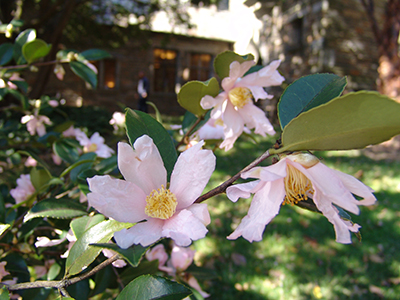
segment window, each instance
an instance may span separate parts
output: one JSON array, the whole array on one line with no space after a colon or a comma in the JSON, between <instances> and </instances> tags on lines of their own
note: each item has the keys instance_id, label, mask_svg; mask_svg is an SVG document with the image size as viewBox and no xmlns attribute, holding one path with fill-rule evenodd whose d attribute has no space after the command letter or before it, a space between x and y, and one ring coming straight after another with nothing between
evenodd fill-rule
<instances>
[{"instance_id":1,"label":"window","mask_svg":"<svg viewBox=\"0 0 400 300\"><path fill-rule=\"evenodd\" d=\"M98 88L102 90L112 90L117 89L118 85L117 74L117 63L115 59L105 59L103 60L94 62L93 64L95 65L98 71Z\"/></svg>"},{"instance_id":2,"label":"window","mask_svg":"<svg viewBox=\"0 0 400 300\"><path fill-rule=\"evenodd\" d=\"M190 67L189 80L196 80L205 81L209 79L211 74L212 64L211 66L212 58L210 54L202 54L192 53L190 56Z\"/></svg>"},{"instance_id":3,"label":"window","mask_svg":"<svg viewBox=\"0 0 400 300\"><path fill-rule=\"evenodd\" d=\"M175 88L177 72L177 51L156 48L154 51L154 83L153 81L154 91L156 92L175 93Z\"/></svg>"}]
</instances>

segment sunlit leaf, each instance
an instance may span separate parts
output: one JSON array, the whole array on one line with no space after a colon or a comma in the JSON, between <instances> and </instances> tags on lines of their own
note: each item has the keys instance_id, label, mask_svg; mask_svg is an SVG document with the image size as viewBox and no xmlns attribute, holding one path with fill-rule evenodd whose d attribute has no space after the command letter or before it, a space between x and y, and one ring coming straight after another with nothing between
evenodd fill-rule
<instances>
[{"instance_id":1,"label":"sunlit leaf","mask_svg":"<svg viewBox=\"0 0 400 300\"><path fill-rule=\"evenodd\" d=\"M153 118L149 115L145 113L140 111L132 110L128 108L126 111L126 129L127 135L132 146L136 140L136 139L144 135L150 136L153 140L159 151L164 163L169 178L174 166L177 159L177 153L174 146L172 139L164 127Z\"/></svg>"},{"instance_id":2,"label":"sunlit leaf","mask_svg":"<svg viewBox=\"0 0 400 300\"><path fill-rule=\"evenodd\" d=\"M245 61L250 61L254 60L254 56L252 54L248 54L244 56L240 56L240 55L232 51L226 51L221 53L215 58L214 63L214 69L216 73L220 78L221 80L224 78L229 76L230 65L233 61L237 61L241 63Z\"/></svg>"},{"instance_id":3,"label":"sunlit leaf","mask_svg":"<svg viewBox=\"0 0 400 300\"><path fill-rule=\"evenodd\" d=\"M79 239L83 234L86 231L90 228L99 223L105 220L105 217L101 214L97 214L93 216L85 216L72 220L70 224L71 229L73 232L76 238Z\"/></svg>"},{"instance_id":4,"label":"sunlit leaf","mask_svg":"<svg viewBox=\"0 0 400 300\"><path fill-rule=\"evenodd\" d=\"M34 167L33 167L30 172L30 177L32 184L38 192L39 190L49 182L52 177L48 170L46 169L41 169Z\"/></svg>"},{"instance_id":5,"label":"sunlit leaf","mask_svg":"<svg viewBox=\"0 0 400 300\"><path fill-rule=\"evenodd\" d=\"M26 29L19 34L15 40L14 47L13 56L17 64L22 64L26 62L26 61L22 54L22 49L23 45L36 39L36 30L34 29Z\"/></svg>"},{"instance_id":6,"label":"sunlit leaf","mask_svg":"<svg viewBox=\"0 0 400 300\"><path fill-rule=\"evenodd\" d=\"M101 249L97 247L91 247L90 244L97 243L107 243L113 236L114 232L119 231L124 228L132 227L132 224L126 223L121 223L114 220L108 220L99 223L91 227L83 233L83 235L78 239L70 250L66 263L66 275L74 275L82 271L89 266L99 254L101 251Z\"/></svg>"},{"instance_id":7,"label":"sunlit leaf","mask_svg":"<svg viewBox=\"0 0 400 300\"><path fill-rule=\"evenodd\" d=\"M184 108L188 111L199 117L205 114L206 110L203 109L200 104L201 99L206 95L214 97L218 95L220 89L219 84L216 78L212 77L212 78L205 82L199 81L190 81L183 85L178 94L178 103Z\"/></svg>"},{"instance_id":8,"label":"sunlit leaf","mask_svg":"<svg viewBox=\"0 0 400 300\"><path fill-rule=\"evenodd\" d=\"M132 267L136 267L140 264L141 259L146 252L149 247L144 247L140 245L134 245L134 246L127 249L122 249L118 247L118 245L111 243L107 243L103 244L92 244L93 247L97 247L109 249L114 251L121 255Z\"/></svg>"},{"instance_id":9,"label":"sunlit leaf","mask_svg":"<svg viewBox=\"0 0 400 300\"><path fill-rule=\"evenodd\" d=\"M34 40L24 44L22 48L22 53L24 57L28 63L31 63L41 58L46 56L50 51L51 47L51 45L40 39L36 39Z\"/></svg>"},{"instance_id":10,"label":"sunlit leaf","mask_svg":"<svg viewBox=\"0 0 400 300\"><path fill-rule=\"evenodd\" d=\"M10 226L10 224L0 224L0 235L4 233L2 232L5 232Z\"/></svg>"},{"instance_id":11,"label":"sunlit leaf","mask_svg":"<svg viewBox=\"0 0 400 300\"><path fill-rule=\"evenodd\" d=\"M283 147L276 152L307 150L341 150L358 149L383 142L400 133L400 103L393 100L376 92L371 92L361 91L354 93L350 93L303 113L291 121L284 129L282 135L282 141Z\"/></svg>"},{"instance_id":12,"label":"sunlit leaf","mask_svg":"<svg viewBox=\"0 0 400 300\"><path fill-rule=\"evenodd\" d=\"M178 283L162 277L151 275L144 275L137 278L131 282L124 288L116 299L117 300L131 300L154 299L159 299L178 300L183 299L188 296L192 294L191 290Z\"/></svg>"},{"instance_id":13,"label":"sunlit leaf","mask_svg":"<svg viewBox=\"0 0 400 300\"><path fill-rule=\"evenodd\" d=\"M78 76L91 85L91 86L94 90L97 86L97 74L90 68L85 64L79 61L71 61L70 64L71 70Z\"/></svg>"},{"instance_id":14,"label":"sunlit leaf","mask_svg":"<svg viewBox=\"0 0 400 300\"><path fill-rule=\"evenodd\" d=\"M340 77L334 74L314 74L303 77L297 80L287 87L282 95L278 105L278 112L281 128L283 129L290 121L301 113L309 110L312 108L328 102L334 98L340 96L347 83L346 77Z\"/></svg>"},{"instance_id":15,"label":"sunlit leaf","mask_svg":"<svg viewBox=\"0 0 400 300\"><path fill-rule=\"evenodd\" d=\"M68 219L78 217L87 214L86 210L86 206L75 202L69 199L62 199L48 198L39 202L32 207L24 217L24 222L34 218L44 218L44 217L60 219Z\"/></svg>"}]
</instances>

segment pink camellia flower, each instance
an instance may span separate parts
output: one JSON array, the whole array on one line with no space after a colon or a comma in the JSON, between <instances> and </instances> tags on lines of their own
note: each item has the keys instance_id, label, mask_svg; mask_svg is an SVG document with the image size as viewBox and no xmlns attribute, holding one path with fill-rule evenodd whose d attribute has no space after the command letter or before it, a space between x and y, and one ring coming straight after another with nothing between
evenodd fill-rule
<instances>
[{"instance_id":1,"label":"pink camellia flower","mask_svg":"<svg viewBox=\"0 0 400 300\"><path fill-rule=\"evenodd\" d=\"M168 259L169 258L167 253L163 244L159 244L154 247L153 248L148 250L145 255L147 260L150 261L158 260L159 263L158 268L160 270L166 272L170 274L174 272L173 268L165 266L166 263Z\"/></svg>"},{"instance_id":2,"label":"pink camellia flower","mask_svg":"<svg viewBox=\"0 0 400 300\"><path fill-rule=\"evenodd\" d=\"M25 116L21 118L21 123L24 124L26 123L27 129L29 133L33 136L37 131L37 133L40 137L45 135L46 131L45 124L47 125L51 125L52 123L48 117L46 116L34 114L35 115L25 115Z\"/></svg>"},{"instance_id":3,"label":"pink camellia flower","mask_svg":"<svg viewBox=\"0 0 400 300\"><path fill-rule=\"evenodd\" d=\"M98 132L95 132L89 139L88 137L84 132L79 129L75 129L76 138L79 142L82 147L83 145L83 151L86 153L91 152L95 152L99 157L106 158L110 157L114 152L114 150L107 146L103 137L102 138Z\"/></svg>"},{"instance_id":4,"label":"pink camellia flower","mask_svg":"<svg viewBox=\"0 0 400 300\"><path fill-rule=\"evenodd\" d=\"M254 193L254 197L248 212L234 232L227 239L235 239L241 236L251 242L261 240L266 225L278 214L281 204L296 204L300 201L311 198L320 212L334 225L336 236L336 241L340 243L351 243L350 231L357 232L360 226L349 221L341 218L335 205L355 214L359 214L359 205L371 205L375 203L376 199L371 189L350 175L331 169L323 164L314 156L308 153L296 153L282 158L279 162L267 167L256 167L242 174L242 178L255 178L260 179L250 182L231 186L227 190L227 197L234 202L240 197L247 198ZM362 197L361 201L356 200L353 194Z\"/></svg>"},{"instance_id":5,"label":"pink camellia flower","mask_svg":"<svg viewBox=\"0 0 400 300\"><path fill-rule=\"evenodd\" d=\"M262 87L280 85L284 80L277 70L281 61L277 60L257 72L255 72L242 77L255 63L254 61L246 61L242 63L235 61L231 63L230 68L229 77L224 78L221 84L224 91L215 97L207 95L203 97L200 103L204 110L213 108L211 114L211 118L216 120L222 119L223 123L225 139L219 146L227 151L232 148L233 144L243 131L245 125L250 129L255 129L255 133L265 136L267 134L271 135L275 134L273 127L267 118L263 110L254 105L253 100L272 98Z\"/></svg>"},{"instance_id":6,"label":"pink camellia flower","mask_svg":"<svg viewBox=\"0 0 400 300\"><path fill-rule=\"evenodd\" d=\"M196 137L200 140L210 140L215 139L217 140L224 139L225 135L224 132L224 128L222 124L222 121L220 120L209 119L194 135L194 137Z\"/></svg>"},{"instance_id":7,"label":"pink camellia flower","mask_svg":"<svg viewBox=\"0 0 400 300\"><path fill-rule=\"evenodd\" d=\"M145 134L134 142L134 149L129 145L120 141L118 145L118 168L126 180L115 179L109 176L98 176L88 179L90 192L87 196L89 204L103 214L120 222L138 223L128 229L123 229L113 235L119 247L126 249L133 244L149 245L164 237L172 238L178 245L185 246L189 245L192 240L203 238L207 232L206 225L210 224L210 217L207 208L207 204L193 204L205 187L215 167L215 157L211 150L201 150L203 142L197 144L185 151L179 156L172 173L169 189L167 183L167 173L160 154L152 139Z\"/></svg>"},{"instance_id":8,"label":"pink camellia flower","mask_svg":"<svg viewBox=\"0 0 400 300\"><path fill-rule=\"evenodd\" d=\"M16 203L17 204L22 202L26 200L33 194L34 194L35 190L34 186L32 184L29 174L23 174L17 179L16 184L17 182L17 186L16 188L11 190L10 192L11 196L15 199Z\"/></svg>"},{"instance_id":9,"label":"pink camellia flower","mask_svg":"<svg viewBox=\"0 0 400 300\"><path fill-rule=\"evenodd\" d=\"M178 272L180 271L184 271L192 264L194 257L196 251L191 249L187 247L182 247L175 245L174 245L171 252L171 261L172 265Z\"/></svg>"}]
</instances>

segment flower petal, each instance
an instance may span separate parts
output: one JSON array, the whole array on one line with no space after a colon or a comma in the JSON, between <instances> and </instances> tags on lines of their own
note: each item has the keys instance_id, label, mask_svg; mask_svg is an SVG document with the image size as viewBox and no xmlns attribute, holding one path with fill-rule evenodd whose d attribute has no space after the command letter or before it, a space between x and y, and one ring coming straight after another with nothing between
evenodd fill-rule
<instances>
[{"instance_id":1,"label":"flower petal","mask_svg":"<svg viewBox=\"0 0 400 300\"><path fill-rule=\"evenodd\" d=\"M245 61L242 63L237 62L239 61L233 61L230 65L229 77L226 77L222 80L221 85L224 90L229 92L234 86L237 80L243 76L255 63L254 61Z\"/></svg>"},{"instance_id":2,"label":"flower petal","mask_svg":"<svg viewBox=\"0 0 400 300\"><path fill-rule=\"evenodd\" d=\"M145 213L146 200L145 202L146 196L142 190L133 183L118 179L113 178L107 175L102 176L95 176L92 178L87 179L91 193L87 194L89 205L93 207L101 213L108 217L111 217L120 222L127 222L134 223L149 218Z\"/></svg>"},{"instance_id":3,"label":"flower petal","mask_svg":"<svg viewBox=\"0 0 400 300\"><path fill-rule=\"evenodd\" d=\"M269 135L273 135L276 133L273 127L270 122L267 118L264 111L263 111L252 103L248 103L238 111L238 112L244 121L245 125L250 129L255 129L255 133L264 136L267 134Z\"/></svg>"},{"instance_id":4,"label":"flower petal","mask_svg":"<svg viewBox=\"0 0 400 300\"><path fill-rule=\"evenodd\" d=\"M240 198L248 198L252 195L250 194L258 191L258 189L254 189L262 182L259 180L255 180L250 182L238 184L233 185L228 187L226 191L227 196L232 202L236 202Z\"/></svg>"},{"instance_id":5,"label":"flower petal","mask_svg":"<svg viewBox=\"0 0 400 300\"><path fill-rule=\"evenodd\" d=\"M160 154L152 139L149 136L145 135L136 140L134 144L135 151L130 145L122 142L118 143L118 165L119 169L126 180L134 183L140 187L146 195L150 194L152 190L159 188L163 185L166 185L166 180L167 174Z\"/></svg>"},{"instance_id":6,"label":"flower petal","mask_svg":"<svg viewBox=\"0 0 400 300\"><path fill-rule=\"evenodd\" d=\"M177 210L179 210L190 206L203 191L211 175L215 168L215 156L211 150L202 150L202 146L205 142L199 142L182 153L178 158L171 176L170 191L176 195L178 201Z\"/></svg>"},{"instance_id":7,"label":"flower petal","mask_svg":"<svg viewBox=\"0 0 400 300\"><path fill-rule=\"evenodd\" d=\"M202 108L207 110L219 105L222 105L222 103L226 98L227 100L227 93L223 92L218 95L215 98L209 95L204 96L201 100L200 103L200 104Z\"/></svg>"},{"instance_id":8,"label":"flower petal","mask_svg":"<svg viewBox=\"0 0 400 300\"><path fill-rule=\"evenodd\" d=\"M278 214L285 195L284 184L283 179L280 179L272 183L268 182L254 195L248 214L244 217L239 225L233 233L226 238L231 239L235 239L242 236L250 242L262 240L262 235L266 225Z\"/></svg>"},{"instance_id":9,"label":"flower petal","mask_svg":"<svg viewBox=\"0 0 400 300\"><path fill-rule=\"evenodd\" d=\"M225 152L232 148L237 138L242 134L244 127L244 122L239 113L235 109L231 102L229 100L223 115L224 129L225 138L223 142L220 146L220 148L225 148Z\"/></svg>"},{"instance_id":10,"label":"flower petal","mask_svg":"<svg viewBox=\"0 0 400 300\"><path fill-rule=\"evenodd\" d=\"M194 216L200 220L203 224L207 226L211 222L210 215L209 213L207 204L203 203L199 203L198 205L197 203L188 207L187 210L188 210L193 213Z\"/></svg>"},{"instance_id":11,"label":"flower petal","mask_svg":"<svg viewBox=\"0 0 400 300\"><path fill-rule=\"evenodd\" d=\"M205 236L208 231L203 222L194 215L190 210L184 209L169 219L165 221L165 223L162 232L162 236L164 236L173 239L178 246L186 246L190 245L191 241L200 239L205 237Z\"/></svg>"},{"instance_id":12,"label":"flower petal","mask_svg":"<svg viewBox=\"0 0 400 300\"><path fill-rule=\"evenodd\" d=\"M243 172L241 176L243 179L252 178L257 178L262 180L263 181L273 181L286 177L286 166L287 168L286 158L283 158L275 164L271 165L267 167L257 167L253 168L246 172Z\"/></svg>"},{"instance_id":13,"label":"flower petal","mask_svg":"<svg viewBox=\"0 0 400 300\"><path fill-rule=\"evenodd\" d=\"M257 72L254 72L243 77L240 84L243 86L259 86L264 87L280 85L285 79L280 74L277 70L280 64L280 60L275 60Z\"/></svg>"},{"instance_id":14,"label":"flower petal","mask_svg":"<svg viewBox=\"0 0 400 300\"><path fill-rule=\"evenodd\" d=\"M165 221L158 219L150 219L145 222L139 223L128 229L123 229L120 231L114 233L114 238L118 246L123 249L127 249L134 244L140 244L144 247L148 246L154 243L159 240L162 236L162 228Z\"/></svg>"}]
</instances>

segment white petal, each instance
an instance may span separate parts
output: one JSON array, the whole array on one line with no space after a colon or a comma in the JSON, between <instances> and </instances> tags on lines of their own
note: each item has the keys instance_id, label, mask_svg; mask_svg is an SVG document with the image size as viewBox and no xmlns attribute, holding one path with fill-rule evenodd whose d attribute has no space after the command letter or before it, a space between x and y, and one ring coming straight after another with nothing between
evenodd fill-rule
<instances>
[{"instance_id":1,"label":"white petal","mask_svg":"<svg viewBox=\"0 0 400 300\"><path fill-rule=\"evenodd\" d=\"M278 179L286 177L286 166L287 168L286 158L282 159L276 163L267 167L257 167L253 168L246 172L242 173L241 177L245 179L250 178L257 178L267 182L272 181L278 180Z\"/></svg>"},{"instance_id":2,"label":"white petal","mask_svg":"<svg viewBox=\"0 0 400 300\"><path fill-rule=\"evenodd\" d=\"M345 187L352 193L356 195L364 198L363 200L359 201L358 200L358 205L373 205L376 201L376 197L372 194L373 190L369 187L364 184L360 181L352 176L345 173L343 173L337 170L332 170L341 180Z\"/></svg>"},{"instance_id":3,"label":"white petal","mask_svg":"<svg viewBox=\"0 0 400 300\"><path fill-rule=\"evenodd\" d=\"M140 187L144 191L146 195L149 195L153 189L161 188L161 185L166 185L166 178L167 174L160 154L152 139L145 135L136 140L134 144L135 150L133 150L131 146L123 142L118 143L118 165L119 169L126 180L134 183Z\"/></svg>"},{"instance_id":4,"label":"white petal","mask_svg":"<svg viewBox=\"0 0 400 300\"><path fill-rule=\"evenodd\" d=\"M272 183L270 182L266 183L254 196L248 214L244 217L239 225L231 235L226 238L231 239L235 239L242 236L250 242L262 240L262 235L266 225L279 213L280 207L284 199L285 194L283 178Z\"/></svg>"},{"instance_id":5,"label":"white petal","mask_svg":"<svg viewBox=\"0 0 400 300\"><path fill-rule=\"evenodd\" d=\"M277 70L281 61L277 60L272 62L268 65L257 72L254 72L245 76L240 83L243 85L249 85L265 87L272 86L280 85L284 81L284 77L280 75L280 74Z\"/></svg>"},{"instance_id":6,"label":"white petal","mask_svg":"<svg viewBox=\"0 0 400 300\"><path fill-rule=\"evenodd\" d=\"M340 179L333 170L321 163L318 163L312 167L307 169L303 168L300 164L288 160L288 163L292 164L311 180L313 187L324 194L319 197L326 199L351 212L355 214L359 214L359 208L357 205L357 201L347 188L345 187Z\"/></svg>"},{"instance_id":7,"label":"white petal","mask_svg":"<svg viewBox=\"0 0 400 300\"><path fill-rule=\"evenodd\" d=\"M201 148L204 142L200 142L183 152L178 158L171 176L170 191L176 195L178 201L177 210L179 210L190 206L203 191L211 175L215 168L215 156L211 150L202 150Z\"/></svg>"},{"instance_id":8,"label":"white petal","mask_svg":"<svg viewBox=\"0 0 400 300\"><path fill-rule=\"evenodd\" d=\"M158 219L150 219L145 222L139 223L128 229L123 229L120 231L114 233L114 238L116 242L120 248L125 249L129 248L132 244L140 244L145 247L150 245L158 241L161 237L162 227L165 221Z\"/></svg>"},{"instance_id":9,"label":"white petal","mask_svg":"<svg viewBox=\"0 0 400 300\"><path fill-rule=\"evenodd\" d=\"M250 194L256 192L255 188L262 182L259 180L255 180L250 182L232 185L227 188L226 193L227 197L233 202L235 202L240 198L248 198L252 195Z\"/></svg>"},{"instance_id":10,"label":"white petal","mask_svg":"<svg viewBox=\"0 0 400 300\"><path fill-rule=\"evenodd\" d=\"M231 149L234 143L238 137L242 134L244 127L244 122L240 115L234 108L234 107L229 100L223 115L224 127L224 131L225 137L224 141L220 146L220 148L225 148L225 151Z\"/></svg>"},{"instance_id":11,"label":"white petal","mask_svg":"<svg viewBox=\"0 0 400 300\"><path fill-rule=\"evenodd\" d=\"M201 105L203 109L210 109L218 105L221 105L224 100L227 99L227 95L224 91L223 93L221 93L214 98L214 97L207 95L202 98L200 102L200 106Z\"/></svg>"},{"instance_id":12,"label":"white petal","mask_svg":"<svg viewBox=\"0 0 400 300\"><path fill-rule=\"evenodd\" d=\"M317 207L323 214L328 220L330 222L334 225L334 228L336 236L336 241L340 243L347 244L351 243L351 237L350 233L349 228L345 222L341 219L337 211L330 202L325 201L321 199L321 195L319 190L315 190L314 196L313 200Z\"/></svg>"},{"instance_id":13,"label":"white petal","mask_svg":"<svg viewBox=\"0 0 400 300\"><path fill-rule=\"evenodd\" d=\"M198 205L197 203L188 207L187 210L188 210L193 213L193 215L197 218L205 225L209 225L211 221L210 216L208 209L207 204L203 203L199 203Z\"/></svg>"},{"instance_id":14,"label":"white petal","mask_svg":"<svg viewBox=\"0 0 400 300\"><path fill-rule=\"evenodd\" d=\"M87 194L89 205L93 207L101 213L108 217L111 217L120 222L127 222L134 223L149 218L145 213L146 200L145 200L146 196L140 188L131 182L113 178L107 175L103 176L95 176L92 178L87 179L91 193Z\"/></svg>"},{"instance_id":15,"label":"white petal","mask_svg":"<svg viewBox=\"0 0 400 300\"><path fill-rule=\"evenodd\" d=\"M267 118L264 111L263 111L252 103L248 103L243 108L238 111L240 115L244 121L245 125L250 129L255 129L255 133L264 136L267 134L269 135L273 135L276 133L273 127L270 122Z\"/></svg>"},{"instance_id":16,"label":"white petal","mask_svg":"<svg viewBox=\"0 0 400 300\"><path fill-rule=\"evenodd\" d=\"M205 236L208 231L202 221L195 216L191 211L184 209L169 219L165 221L164 228L163 226L162 236L168 237L174 240L178 246L186 246L190 245L191 241L200 239L205 237Z\"/></svg>"}]
</instances>

